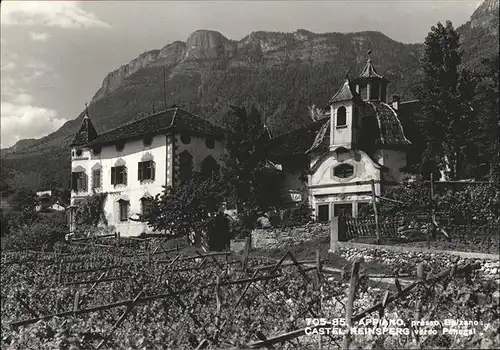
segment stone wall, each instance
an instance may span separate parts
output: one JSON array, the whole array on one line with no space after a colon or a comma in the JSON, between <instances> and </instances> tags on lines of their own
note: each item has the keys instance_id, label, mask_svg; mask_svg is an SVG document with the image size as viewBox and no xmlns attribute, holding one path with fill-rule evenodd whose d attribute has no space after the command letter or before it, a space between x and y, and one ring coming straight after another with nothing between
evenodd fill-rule
<instances>
[{"instance_id":1,"label":"stone wall","mask_svg":"<svg viewBox=\"0 0 500 350\"><path fill-rule=\"evenodd\" d=\"M432 269L434 274L451 267L456 263L459 267L471 263L481 263L480 273L492 277L498 277L500 264L499 260L487 254L479 254L459 256L452 253L444 252L414 251L403 250L399 251L384 249L384 246L378 248L365 245L353 245L348 246L346 245L337 247L336 252L342 256L345 260L352 261L358 259L367 264L371 262L377 262L388 266L390 270L388 273L401 274L415 274L416 270L418 264L423 263L426 265L426 272L429 273Z\"/></svg>"},{"instance_id":2,"label":"stone wall","mask_svg":"<svg viewBox=\"0 0 500 350\"><path fill-rule=\"evenodd\" d=\"M260 249L269 250L283 247L296 245L304 242L330 237L330 229L329 224L312 223L303 226L295 227L283 227L267 229L256 229L252 231L252 249Z\"/></svg>"}]
</instances>

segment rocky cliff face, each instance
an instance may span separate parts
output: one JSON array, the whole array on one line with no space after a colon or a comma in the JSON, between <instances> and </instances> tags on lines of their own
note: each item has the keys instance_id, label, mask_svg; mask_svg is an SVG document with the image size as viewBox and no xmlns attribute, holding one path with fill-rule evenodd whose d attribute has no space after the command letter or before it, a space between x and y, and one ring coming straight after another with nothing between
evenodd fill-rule
<instances>
[{"instance_id":1,"label":"rocky cliff face","mask_svg":"<svg viewBox=\"0 0 500 350\"><path fill-rule=\"evenodd\" d=\"M153 67L162 66L170 68L184 62L188 62L193 60L214 59L222 57L233 57L237 51L237 46L236 42L229 40L219 32L206 30L197 30L190 35L185 42L177 41L167 45L161 49L149 51L142 54L125 65L107 75L103 81L102 86L96 93L93 98L91 103L95 103L98 100L108 95L123 83L124 79L141 69L148 67Z\"/></svg>"},{"instance_id":2,"label":"rocky cliff face","mask_svg":"<svg viewBox=\"0 0 500 350\"><path fill-rule=\"evenodd\" d=\"M123 83L124 79L141 69L148 67L159 66L164 66L169 67L178 64L184 58L186 50L186 43L180 41L176 41L163 47L162 49L149 51L142 54L125 65L110 73L104 78L101 88L97 91L90 103L94 103L98 100L108 95Z\"/></svg>"},{"instance_id":3,"label":"rocky cliff face","mask_svg":"<svg viewBox=\"0 0 500 350\"><path fill-rule=\"evenodd\" d=\"M103 81L102 86L95 94L91 103L95 103L99 100L110 94L123 84L124 80L141 69L161 66L171 69L170 78L175 74L184 71L196 71L205 63L209 61L219 62L219 68L225 68L249 67L256 64L266 67L276 67L288 62L296 61L309 62L316 65L335 60L340 56L345 57L349 56L358 64L365 59L366 50L378 45L380 49L390 46L391 50L395 49L395 53L405 55L411 50L407 49L412 46L398 43L378 32L363 32L346 34L334 33L317 34L301 29L293 33L266 32L262 31L253 32L239 41L230 40L219 32L206 30L197 30L190 35L185 42L177 41L166 46L159 50L154 50L143 53L129 63L108 74ZM374 60L387 54L375 51ZM341 69L347 69L343 64Z\"/></svg>"},{"instance_id":4,"label":"rocky cliff face","mask_svg":"<svg viewBox=\"0 0 500 350\"><path fill-rule=\"evenodd\" d=\"M470 24L471 28L479 27L486 27L498 31L498 18L499 4L499 0L483 0L474 12L471 17Z\"/></svg>"},{"instance_id":5,"label":"rocky cliff face","mask_svg":"<svg viewBox=\"0 0 500 350\"><path fill-rule=\"evenodd\" d=\"M499 0L483 0L478 6L467 23L456 29L461 37L462 48L464 53L462 59L466 68L473 71L479 68L482 64L483 59L491 57L498 53L499 19Z\"/></svg>"}]
</instances>

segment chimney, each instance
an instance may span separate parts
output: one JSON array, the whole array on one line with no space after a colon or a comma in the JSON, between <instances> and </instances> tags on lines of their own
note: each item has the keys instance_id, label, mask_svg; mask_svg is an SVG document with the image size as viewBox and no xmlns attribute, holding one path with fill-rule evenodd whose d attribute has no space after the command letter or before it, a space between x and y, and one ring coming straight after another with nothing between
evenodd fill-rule
<instances>
[{"instance_id":1,"label":"chimney","mask_svg":"<svg viewBox=\"0 0 500 350\"><path fill-rule=\"evenodd\" d=\"M392 108L397 111L399 108L400 100L400 96L398 95L393 95L392 98Z\"/></svg>"}]
</instances>

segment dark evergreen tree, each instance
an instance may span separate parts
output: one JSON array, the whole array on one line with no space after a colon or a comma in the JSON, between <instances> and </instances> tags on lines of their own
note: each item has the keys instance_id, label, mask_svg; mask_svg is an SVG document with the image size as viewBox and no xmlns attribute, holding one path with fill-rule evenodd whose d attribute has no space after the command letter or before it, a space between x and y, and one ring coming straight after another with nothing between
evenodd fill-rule
<instances>
[{"instance_id":1,"label":"dark evergreen tree","mask_svg":"<svg viewBox=\"0 0 500 350\"><path fill-rule=\"evenodd\" d=\"M417 94L422 104L422 109L419 121L420 128L426 141L427 147L424 152L424 157L435 162L441 170L446 170L451 179L467 176L463 173L464 161L473 148L472 131L475 124L475 111L472 106L475 82L467 71L460 71L461 55L459 37L451 22L447 21L445 27L440 23L432 27L425 41L424 54L422 60L422 77L421 84L417 90Z\"/></svg>"},{"instance_id":2,"label":"dark evergreen tree","mask_svg":"<svg viewBox=\"0 0 500 350\"><path fill-rule=\"evenodd\" d=\"M487 59L483 60L483 64L478 71L478 81L475 98L475 107L477 110L477 120L475 127L474 141L477 151L474 156L476 160L475 177L480 178L488 177L493 182L498 183L499 177L499 118L500 113L499 108L499 96L500 92L499 87L499 52Z\"/></svg>"},{"instance_id":3,"label":"dark evergreen tree","mask_svg":"<svg viewBox=\"0 0 500 350\"><path fill-rule=\"evenodd\" d=\"M232 133L227 136L227 147L229 154L226 160L224 175L230 190L230 202L236 205L238 212L256 215L258 211L265 211L279 203L280 185L279 175L276 170L268 166L268 150L267 143L269 135L265 127L261 116L255 107L251 107L249 114L245 108L232 106L232 116L233 122Z\"/></svg>"}]
</instances>

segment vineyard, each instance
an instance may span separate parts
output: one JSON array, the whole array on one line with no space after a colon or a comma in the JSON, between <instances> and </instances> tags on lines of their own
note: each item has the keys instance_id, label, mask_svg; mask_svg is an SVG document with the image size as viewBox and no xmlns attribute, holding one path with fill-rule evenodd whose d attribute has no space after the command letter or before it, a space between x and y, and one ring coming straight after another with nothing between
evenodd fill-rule
<instances>
[{"instance_id":1,"label":"vineyard","mask_svg":"<svg viewBox=\"0 0 500 350\"><path fill-rule=\"evenodd\" d=\"M278 348L323 349L367 347L390 348L496 348L500 345L498 312L499 308L498 283L493 279L487 279L479 273L480 263L447 266L409 261L398 270L410 272L395 279L395 284L384 283L384 277L375 283L359 261L343 268L346 273L337 274L324 264L325 259L319 253L307 260L298 261L289 251L279 260L249 255L247 248L241 256L228 252L204 253L191 249L165 249L153 239L134 246L57 245L54 252L27 251L3 253L1 263L2 349L84 349L127 348L131 349L172 348L194 349L211 348ZM408 334L380 334L362 335L347 331L347 326L360 327L368 318L401 320L403 328L408 329ZM425 322L446 319L470 321L469 331L458 334L443 334L443 322ZM319 325L309 323L314 318L323 318L334 323L339 320L343 333L318 335ZM425 334L412 325L416 320L432 330ZM387 266L389 272L395 267Z\"/></svg>"}]
</instances>

